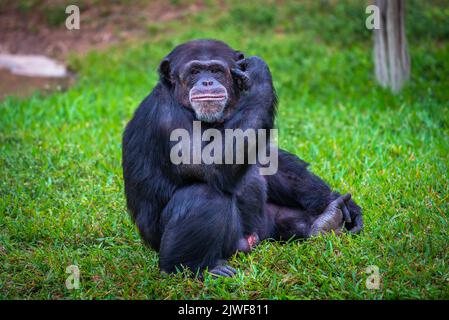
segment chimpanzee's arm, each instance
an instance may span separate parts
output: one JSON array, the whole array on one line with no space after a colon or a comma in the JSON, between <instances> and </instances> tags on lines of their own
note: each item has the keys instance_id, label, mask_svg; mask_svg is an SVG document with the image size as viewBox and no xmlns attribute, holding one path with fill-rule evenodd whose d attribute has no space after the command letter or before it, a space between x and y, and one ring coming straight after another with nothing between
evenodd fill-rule
<instances>
[{"instance_id":1,"label":"chimpanzee's arm","mask_svg":"<svg viewBox=\"0 0 449 320\"><path fill-rule=\"evenodd\" d=\"M249 129L269 129L273 128L274 116L275 116L277 100L272 81L272 76L267 64L259 57L254 56L242 60L238 62L239 68L231 70L235 79L239 84L240 89L242 90L241 95L234 114L225 124L225 128L235 129L239 128L243 130Z\"/></svg>"},{"instance_id":2,"label":"chimpanzee's arm","mask_svg":"<svg viewBox=\"0 0 449 320\"><path fill-rule=\"evenodd\" d=\"M256 150L258 129L272 129L276 105L276 97L273 86L271 74L267 65L263 60L257 57L251 57L238 62L239 68L231 70L242 91L232 117L225 122L224 129L254 130L256 141L251 141L245 137L245 143L247 147L242 150L237 150L235 141L232 146L235 161L237 152L243 152L247 154ZM219 177L215 177L214 181L220 181L227 191L231 193L235 199L242 220L244 236L253 236L263 222L266 202L266 181L259 174L255 164L251 165L245 164L223 165L219 166L218 173ZM266 134L266 146L269 142L269 132ZM223 154L230 151L225 149Z\"/></svg>"},{"instance_id":3,"label":"chimpanzee's arm","mask_svg":"<svg viewBox=\"0 0 449 320\"><path fill-rule=\"evenodd\" d=\"M273 128L277 100L273 85L270 71L266 63L260 58L255 56L241 60L237 63L239 67L231 70L235 80L238 84L241 91L239 100L232 113L231 117L225 120L224 129L233 129L235 134L239 128L243 134L244 147L243 150L237 148L236 140L234 141L229 151L229 145L223 144L223 164L227 160L225 156L231 152L232 156L233 163L218 166L218 178L215 174L214 179L220 181L223 179L231 184L237 183L235 177L241 178L246 170L247 171L249 164L249 155L255 155L259 137L258 132L259 129L266 129L265 146L269 145L270 134L269 129ZM236 162L237 156L245 155L245 164L239 164ZM250 139L244 133L250 133L249 130L253 130L255 139Z\"/></svg>"},{"instance_id":4,"label":"chimpanzee's arm","mask_svg":"<svg viewBox=\"0 0 449 320\"><path fill-rule=\"evenodd\" d=\"M122 161L124 182L127 205L133 220L136 224L143 240L158 252L159 249L162 231L160 227L160 214L171 196L175 187L166 174L162 172L161 165L169 162L160 159L168 153L162 149L163 144L159 140L168 140L168 136L161 139L161 130L156 126L148 126L148 118L160 120L158 113L161 105L167 106L167 93L163 91L163 87L159 84L147 98L140 104L131 121L127 125L123 136L122 147Z\"/></svg>"}]
</instances>

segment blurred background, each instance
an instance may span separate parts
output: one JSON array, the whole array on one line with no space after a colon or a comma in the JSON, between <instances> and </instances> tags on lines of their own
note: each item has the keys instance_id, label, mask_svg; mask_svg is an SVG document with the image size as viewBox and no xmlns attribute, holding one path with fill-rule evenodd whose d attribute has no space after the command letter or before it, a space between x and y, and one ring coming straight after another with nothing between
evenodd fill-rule
<instances>
[{"instance_id":1,"label":"blurred background","mask_svg":"<svg viewBox=\"0 0 449 320\"><path fill-rule=\"evenodd\" d=\"M141 41L154 41L158 39L169 39L176 45L178 39L185 39L201 37L217 37L231 43L237 39L239 45L249 45L253 42L263 42L265 46L270 47L272 41L299 41L335 47L360 47L371 48L373 31L366 29L365 22L368 16L364 9L375 1L349 0L341 1L319 0L241 2L229 0L218 1L146 0L114 0L110 1L92 0L69 1L59 0L0 0L0 53L44 55L68 63L71 70L76 72L76 65L70 65L70 57L74 55L83 55L92 50L104 50L119 43ZM414 46L432 45L447 40L449 36L448 13L448 2L444 0L421 1L417 0L402 1L406 4L405 24L408 41ZM21 95L28 94L36 88L47 88L53 84L68 84L65 80L22 78L12 77L4 71L7 67L3 67L0 78L0 90L3 96L10 94ZM80 30L68 30L65 23L68 16L66 9L71 3L79 7L81 21ZM265 41L259 41L259 37L264 37Z\"/></svg>"}]
</instances>

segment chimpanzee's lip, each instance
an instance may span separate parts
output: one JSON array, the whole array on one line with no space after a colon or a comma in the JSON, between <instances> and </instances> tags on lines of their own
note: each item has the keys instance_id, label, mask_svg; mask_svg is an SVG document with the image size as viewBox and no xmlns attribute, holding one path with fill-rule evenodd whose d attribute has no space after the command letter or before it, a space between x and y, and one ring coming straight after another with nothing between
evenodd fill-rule
<instances>
[{"instance_id":1,"label":"chimpanzee's lip","mask_svg":"<svg viewBox=\"0 0 449 320\"><path fill-rule=\"evenodd\" d=\"M226 98L226 95L220 94L207 94L203 95L196 95L191 97L192 100L197 101L211 101L222 100Z\"/></svg>"}]
</instances>

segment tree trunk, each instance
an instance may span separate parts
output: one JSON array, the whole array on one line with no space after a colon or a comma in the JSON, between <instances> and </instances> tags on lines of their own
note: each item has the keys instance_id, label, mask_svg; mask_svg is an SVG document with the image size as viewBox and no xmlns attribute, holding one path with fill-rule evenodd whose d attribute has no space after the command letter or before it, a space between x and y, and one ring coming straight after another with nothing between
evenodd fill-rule
<instances>
[{"instance_id":1,"label":"tree trunk","mask_svg":"<svg viewBox=\"0 0 449 320\"><path fill-rule=\"evenodd\" d=\"M410 61L405 31L405 0L375 0L375 5L379 8L380 14L380 29L374 29L374 48L375 70L376 78L383 87L388 87L395 93L401 90L404 84L410 78Z\"/></svg>"}]
</instances>

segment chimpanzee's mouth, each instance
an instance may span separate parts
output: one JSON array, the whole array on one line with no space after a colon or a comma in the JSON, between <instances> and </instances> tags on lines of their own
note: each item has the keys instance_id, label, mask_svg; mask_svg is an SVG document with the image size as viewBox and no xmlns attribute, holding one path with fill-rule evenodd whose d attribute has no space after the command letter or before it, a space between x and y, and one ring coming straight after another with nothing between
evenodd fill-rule
<instances>
[{"instance_id":1,"label":"chimpanzee's mouth","mask_svg":"<svg viewBox=\"0 0 449 320\"><path fill-rule=\"evenodd\" d=\"M206 94L204 95L196 95L191 97L191 100L194 101L218 101L226 99L226 95L222 94Z\"/></svg>"}]
</instances>

